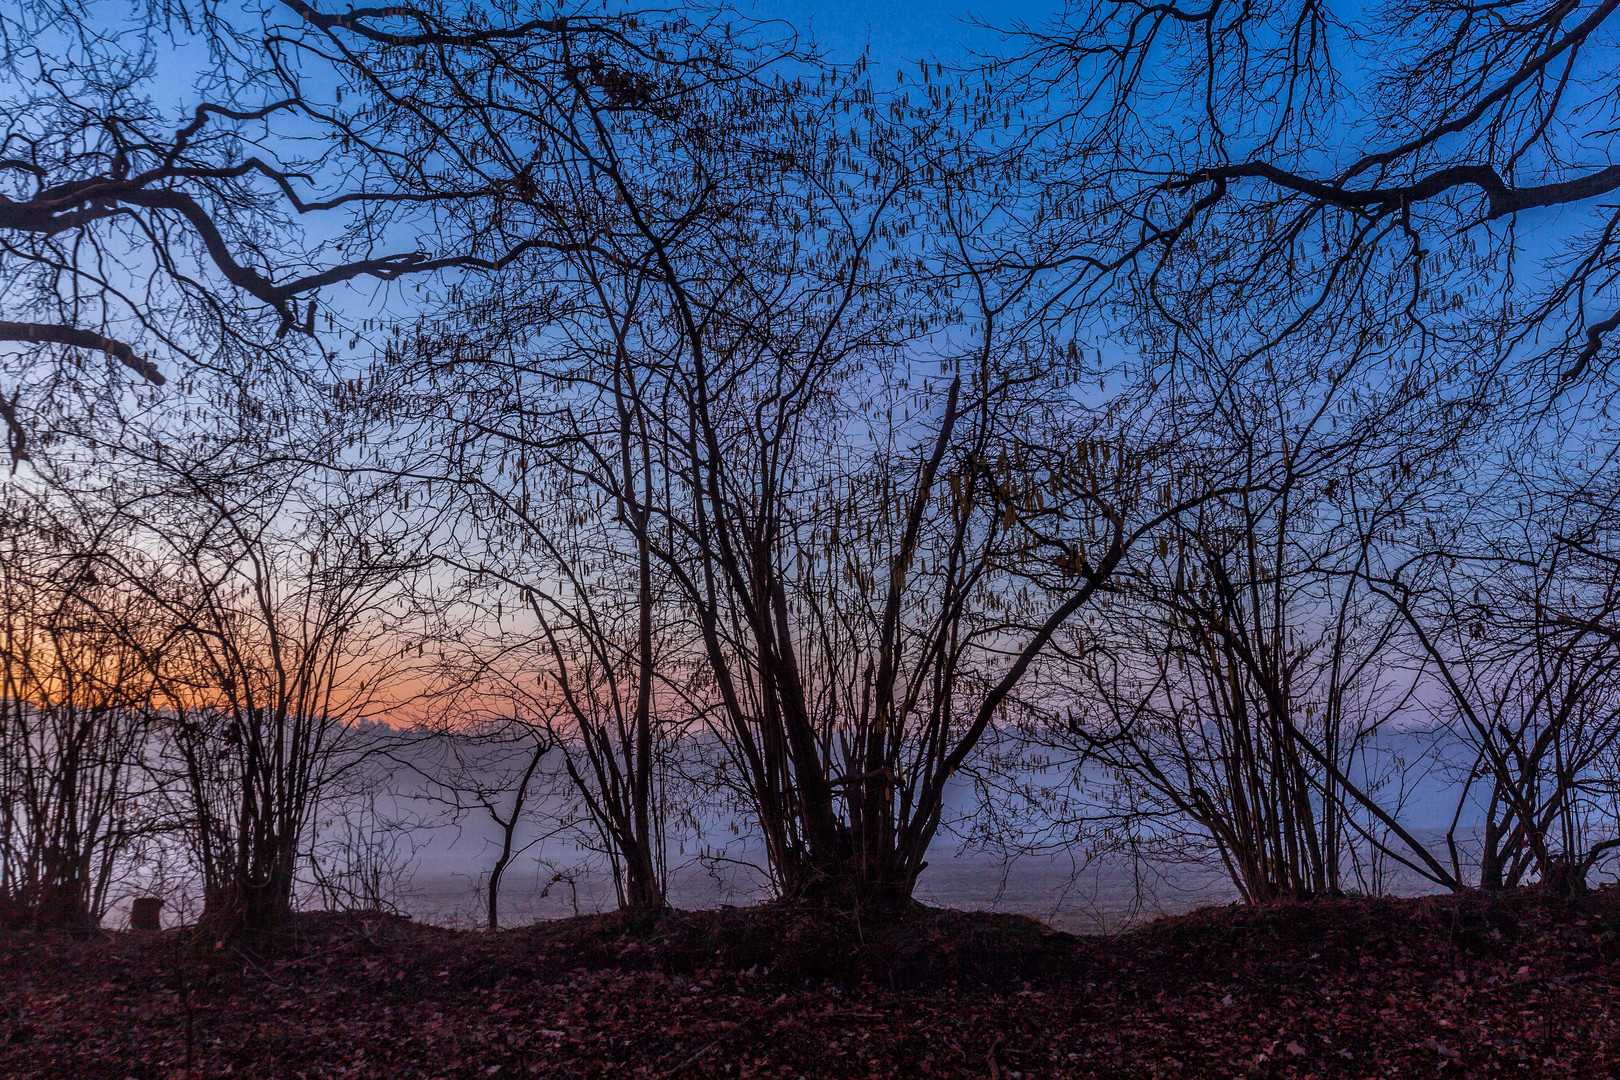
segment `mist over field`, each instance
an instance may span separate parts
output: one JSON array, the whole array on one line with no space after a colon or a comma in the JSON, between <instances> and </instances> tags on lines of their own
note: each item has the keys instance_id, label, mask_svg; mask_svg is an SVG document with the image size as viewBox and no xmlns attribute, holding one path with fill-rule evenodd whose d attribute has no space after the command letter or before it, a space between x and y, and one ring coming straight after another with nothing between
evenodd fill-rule
<instances>
[{"instance_id":1,"label":"mist over field","mask_svg":"<svg viewBox=\"0 0 1620 1080\"><path fill-rule=\"evenodd\" d=\"M972 784L966 778L948 790L945 815L961 829L937 840L913 896L924 904L967 911L1008 912L1032 916L1071 934L1106 934L1126 930L1153 918L1241 900L1215 853L1178 835L1139 835L1133 852L1096 841L1076 841L1086 830L1045 818L1025 822L1023 836L989 844L968 837L978 804ZM328 875L341 874L357 856L370 856L378 887L374 900L380 908L439 926L473 927L485 921L489 872L501 849L502 829L483 809L457 812L445 806L445 793L420 773L402 772L394 762L372 762L353 783L369 795L332 807L314 841ZM500 921L504 927L613 910L619 903L608 864L581 833L555 828L569 814L566 794L534 801L514 835L520 855L506 871L500 887ZM669 869L669 903L682 910L751 905L773 898L767 853L740 814L681 830ZM1484 806L1470 805L1459 815L1446 769L1432 765L1412 779L1402 802L1402 822L1422 841L1441 849L1452 831L1465 866L1476 874ZM1347 857L1346 876L1352 890L1369 895L1416 896L1438 892L1436 885L1368 844ZM305 906L370 908L372 896L324 893L316 882L304 881L298 890ZM198 882L170 882L163 891L177 900L167 919L179 924L197 915ZM1415 760L1434 746L1419 734L1390 739L1385 751ZM1614 860L1603 860L1590 874L1593 887L1615 879ZM1056 769L1023 777L1028 783L1069 785ZM1092 768L1084 780L1102 800L1107 779ZM116 925L126 914L120 903L108 919ZM138 878L129 894L152 890ZM412 753L391 748L391 755L411 761ZM1466 753L1465 745L1450 747L1450 758ZM416 760L426 773L431 758Z\"/></svg>"}]
</instances>

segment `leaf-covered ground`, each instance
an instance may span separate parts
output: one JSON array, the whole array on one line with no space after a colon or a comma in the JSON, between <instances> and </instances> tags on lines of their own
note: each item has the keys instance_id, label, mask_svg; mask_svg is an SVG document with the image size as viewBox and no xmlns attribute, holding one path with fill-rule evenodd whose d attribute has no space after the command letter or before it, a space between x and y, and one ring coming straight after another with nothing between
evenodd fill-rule
<instances>
[{"instance_id":1,"label":"leaf-covered ground","mask_svg":"<svg viewBox=\"0 0 1620 1080\"><path fill-rule=\"evenodd\" d=\"M491 935L434 929L388 918L306 917L296 938L241 951L176 931L157 936L110 933L86 939L21 932L0 933L0 1075L85 1078L320 1077L1139 1077L1620 1077L1620 999L1613 956L1620 955L1620 892L1604 891L1570 902L1527 891L1498 898L1361 899L1263 908L1222 908L1161 920L1119 938L1073 939L1021 918L924 910L902 917L858 919L778 906L672 915L638 926L615 916L586 917Z\"/></svg>"}]
</instances>

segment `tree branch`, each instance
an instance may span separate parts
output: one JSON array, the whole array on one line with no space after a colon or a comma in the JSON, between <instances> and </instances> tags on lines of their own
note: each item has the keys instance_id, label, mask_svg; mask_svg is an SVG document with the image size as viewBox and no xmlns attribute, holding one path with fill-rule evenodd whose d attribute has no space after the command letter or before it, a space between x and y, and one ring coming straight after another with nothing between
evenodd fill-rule
<instances>
[{"instance_id":1,"label":"tree branch","mask_svg":"<svg viewBox=\"0 0 1620 1080\"><path fill-rule=\"evenodd\" d=\"M165 385L166 379L154 364L138 355L131 347L119 341L91 331L63 325L0 321L0 341L6 341L63 344L102 352L114 357L155 386Z\"/></svg>"}]
</instances>

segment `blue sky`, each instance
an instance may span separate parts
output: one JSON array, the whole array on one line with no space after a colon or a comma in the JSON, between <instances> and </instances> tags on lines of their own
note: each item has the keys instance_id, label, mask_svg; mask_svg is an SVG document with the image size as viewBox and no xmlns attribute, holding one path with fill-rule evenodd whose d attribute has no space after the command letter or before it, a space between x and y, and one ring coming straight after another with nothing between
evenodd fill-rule
<instances>
[{"instance_id":1,"label":"blue sky","mask_svg":"<svg viewBox=\"0 0 1620 1080\"><path fill-rule=\"evenodd\" d=\"M964 46L984 50L994 47L997 36L970 24L972 17L1001 26L1020 20L1038 24L1059 8L1055 0L971 0L935 2L928 0L896 0L887 4L855 0L760 0L751 10L760 17L785 19L801 30L811 30L832 60L847 60L854 57L867 42L871 43L873 63L884 65L926 57L947 60L961 56Z\"/></svg>"}]
</instances>

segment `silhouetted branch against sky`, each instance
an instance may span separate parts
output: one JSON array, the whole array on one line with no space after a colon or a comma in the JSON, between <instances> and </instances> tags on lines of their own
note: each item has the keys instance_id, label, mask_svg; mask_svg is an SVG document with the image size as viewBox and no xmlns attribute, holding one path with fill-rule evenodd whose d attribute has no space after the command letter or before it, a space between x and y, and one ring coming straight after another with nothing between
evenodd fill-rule
<instances>
[{"instance_id":1,"label":"silhouetted branch against sky","mask_svg":"<svg viewBox=\"0 0 1620 1080\"><path fill-rule=\"evenodd\" d=\"M1505 10L1448 2L1359 7L1302 3L1154 8L1104 2L1083 5L1015 40L995 72L1004 95L998 107L1025 119L1012 141L1041 162L1056 188L1055 203L1072 203L1029 237L1059 270L1077 246L1117 255L1070 269L1077 297L1127 275L1143 316L1174 334L1191 331L1192 312L1223 320L1233 348L1257 356L1325 323L1386 344L1410 364L1486 378L1512 371L1520 393L1543 403L1576 387L1593 366L1605 367L1617 306L1613 195L1620 183L1613 152L1617 113L1614 3L1516 4Z\"/></svg>"},{"instance_id":2,"label":"silhouetted branch against sky","mask_svg":"<svg viewBox=\"0 0 1620 1080\"><path fill-rule=\"evenodd\" d=\"M447 94L459 76L454 61L480 49L482 63L548 53L553 75L613 48L635 56L645 35L631 12L498 22L476 8L460 16L398 6L330 14L298 1L271 5L258 14L210 0L137 6L31 3L15 7L0 26L0 66L10 78L4 109L9 121L0 161L0 255L7 313L0 339L65 364L63 346L105 354L158 386L175 363L246 377L300 356L335 361L346 315L367 303L351 294L319 306L333 288L451 272L496 272L527 253L568 243L542 231L505 239L489 232L446 231L445 208L525 196L523 162L486 159L482 147L435 138L445 117L412 96L430 73L441 73ZM7 407L14 457L26 454L26 429ZM579 57L569 61L556 51L565 40ZM39 385L39 364L23 380Z\"/></svg>"}]
</instances>

